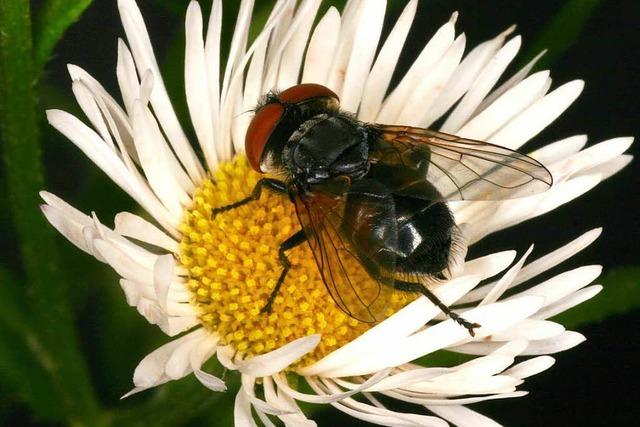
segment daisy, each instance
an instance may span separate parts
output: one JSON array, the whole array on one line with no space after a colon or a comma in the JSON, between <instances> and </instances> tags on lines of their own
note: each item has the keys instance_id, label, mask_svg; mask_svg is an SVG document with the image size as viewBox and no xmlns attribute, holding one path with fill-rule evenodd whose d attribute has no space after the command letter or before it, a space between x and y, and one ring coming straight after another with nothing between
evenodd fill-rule
<instances>
[{"instance_id":1,"label":"daisy","mask_svg":"<svg viewBox=\"0 0 640 427\"><path fill-rule=\"evenodd\" d=\"M235 398L235 425L272 424L276 416L287 425L313 425L296 402L328 404L356 418L380 425L496 425L465 405L485 400L524 396L526 392L517 389L525 379L554 365L552 354L577 346L585 337L547 319L596 295L602 286L590 285L602 271L595 265L568 270L541 282L537 277L587 247L600 235L600 229L591 230L548 254L529 260L533 247L518 256L514 250L495 253L461 263L454 277L435 289L436 295L468 320L482 325L473 337L423 297L392 300L388 319L376 325L360 323L341 312L328 295L306 244L290 251L291 270L269 313L260 312L281 271L277 255L278 244L300 228L292 205L283 197L267 193L257 202L211 217L211 208L226 205L247 196L259 178L244 157L244 136L256 101L269 90L309 82L326 85L339 95L342 108L365 121L430 127L438 120L441 131L518 149L556 119L580 94L584 82L577 80L553 88L548 70L529 74L537 59L497 84L522 45L512 28L471 49L465 49L465 34L455 34L456 13L435 33L395 88L389 84L415 14L417 1L409 1L385 40L381 40L385 1L349 1L341 13L331 6L315 23L321 0L277 1L261 33L249 44L253 0L242 0L226 64L220 63L221 0L214 0L206 31L198 2L191 2L186 13L185 86L190 117L198 141L189 141L167 94L141 13L133 0L117 1L127 40L118 42L117 75L122 101L116 101L94 78L77 66L69 65L73 91L90 125L66 112L50 109L47 119L142 207L147 214L118 213L112 228L102 223L96 214L85 215L51 193L42 191L43 211L49 222L77 247L110 266L122 277L120 283L129 305L174 339L145 357L134 371L134 388L126 396L193 374L205 387L220 393L227 388L216 372L205 372L201 366L214 356L226 369L239 372L242 384ZM631 138L615 138L584 149L587 137L579 134L545 146L529 154L549 167L555 185L546 193L515 200L483 202L451 202L450 207L469 245L495 232L550 211L584 193L628 164ZM428 355L440 350L466 354L470 361L454 366L433 366ZM414 413L392 411L382 402L392 399L413 403Z\"/></svg>"}]
</instances>

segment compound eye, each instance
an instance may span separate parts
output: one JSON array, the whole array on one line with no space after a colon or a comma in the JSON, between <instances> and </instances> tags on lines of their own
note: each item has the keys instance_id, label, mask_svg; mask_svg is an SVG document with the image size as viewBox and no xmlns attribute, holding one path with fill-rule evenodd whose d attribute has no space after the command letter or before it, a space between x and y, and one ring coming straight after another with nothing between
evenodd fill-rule
<instances>
[{"instance_id":1,"label":"compound eye","mask_svg":"<svg viewBox=\"0 0 640 427\"><path fill-rule=\"evenodd\" d=\"M260 164L265 146L282 117L284 112L284 107L278 103L272 103L266 105L258 110L247 129L245 140L245 150L251 167L258 172L261 172Z\"/></svg>"},{"instance_id":2,"label":"compound eye","mask_svg":"<svg viewBox=\"0 0 640 427\"><path fill-rule=\"evenodd\" d=\"M322 85L309 83L293 86L280 93L278 97L280 101L284 103L295 104L315 98L326 97L332 98L339 102L339 97L332 91L328 88Z\"/></svg>"}]
</instances>

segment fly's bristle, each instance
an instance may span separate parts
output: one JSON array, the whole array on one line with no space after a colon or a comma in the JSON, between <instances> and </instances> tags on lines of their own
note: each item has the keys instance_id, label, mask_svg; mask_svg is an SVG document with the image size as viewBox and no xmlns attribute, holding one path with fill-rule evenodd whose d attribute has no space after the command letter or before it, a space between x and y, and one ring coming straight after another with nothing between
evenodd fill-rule
<instances>
[{"instance_id":1,"label":"fly's bristle","mask_svg":"<svg viewBox=\"0 0 640 427\"><path fill-rule=\"evenodd\" d=\"M256 112L263 107L269 104L276 103L278 102L279 94L280 96L280 91L274 89L265 94L261 96L256 105L251 111Z\"/></svg>"}]
</instances>

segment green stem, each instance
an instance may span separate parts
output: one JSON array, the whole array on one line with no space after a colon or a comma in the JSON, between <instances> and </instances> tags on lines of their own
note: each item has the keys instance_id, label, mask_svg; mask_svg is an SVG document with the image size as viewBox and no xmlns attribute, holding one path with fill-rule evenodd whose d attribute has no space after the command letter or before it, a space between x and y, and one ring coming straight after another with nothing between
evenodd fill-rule
<instances>
[{"instance_id":1,"label":"green stem","mask_svg":"<svg viewBox=\"0 0 640 427\"><path fill-rule=\"evenodd\" d=\"M39 139L37 102L36 98L29 0L2 0L0 4L0 125L5 166L5 181L8 186L10 208L17 233L24 272L28 283L27 293L34 315L33 323L39 327L38 331L51 362L46 368L63 403L68 422L74 425L97 425L99 418L99 407L90 383L86 364L80 351L67 295L66 280L60 269L52 230L45 222L39 210L38 191L44 187L44 176Z\"/></svg>"}]
</instances>

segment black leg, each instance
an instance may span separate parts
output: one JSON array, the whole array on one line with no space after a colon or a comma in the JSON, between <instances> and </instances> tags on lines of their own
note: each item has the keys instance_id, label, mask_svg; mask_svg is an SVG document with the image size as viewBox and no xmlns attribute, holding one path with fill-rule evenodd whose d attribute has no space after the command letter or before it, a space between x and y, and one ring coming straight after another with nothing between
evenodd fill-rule
<instances>
[{"instance_id":1,"label":"black leg","mask_svg":"<svg viewBox=\"0 0 640 427\"><path fill-rule=\"evenodd\" d=\"M467 329L471 336L475 336L475 328L482 326L476 323L471 323L452 311L442 302L425 286L422 284L395 280L392 285L397 289L410 292L419 292L425 296L435 305L443 311L443 313Z\"/></svg>"},{"instance_id":2,"label":"black leg","mask_svg":"<svg viewBox=\"0 0 640 427\"><path fill-rule=\"evenodd\" d=\"M271 307L288 272L291 266L291 265L284 251L286 251L295 247L306 241L306 234L301 230L286 239L279 247L279 259L283 267L283 269L273 290L269 296L267 302L260 312L263 313L271 313Z\"/></svg>"},{"instance_id":3,"label":"black leg","mask_svg":"<svg viewBox=\"0 0 640 427\"><path fill-rule=\"evenodd\" d=\"M258 200L261 196L262 188L265 187L277 193L287 194L287 185L282 181L269 178L261 178L256 184L251 194L247 197L238 201L225 206L214 208L212 210L212 217L218 214L241 206L250 202Z\"/></svg>"}]
</instances>

